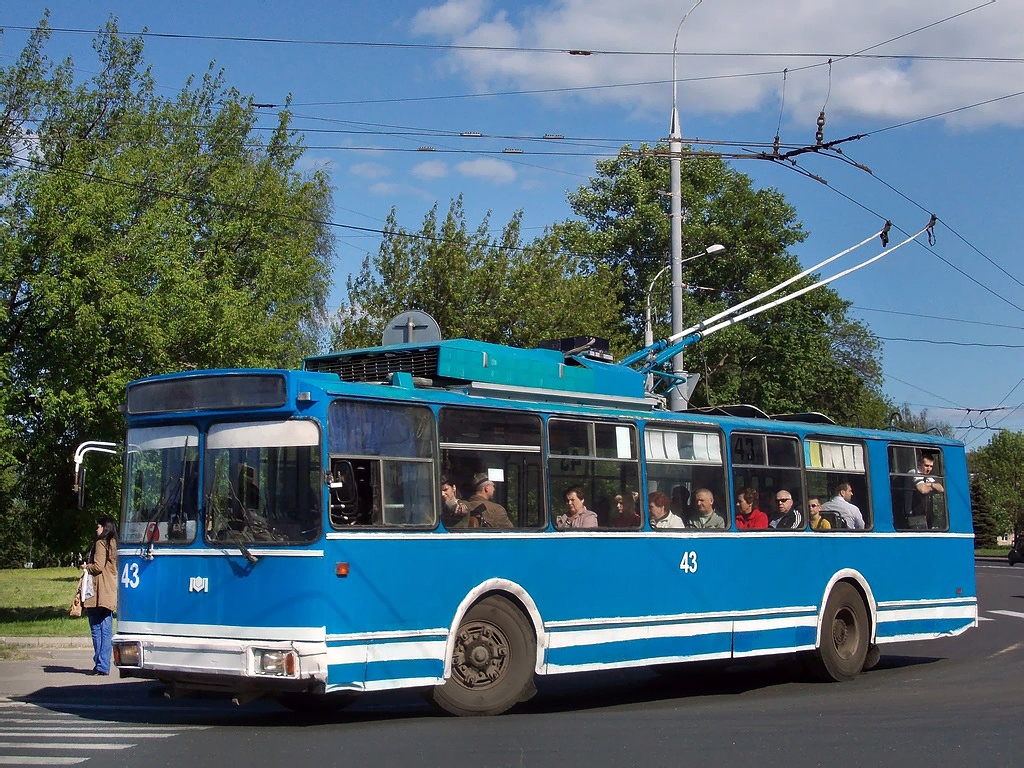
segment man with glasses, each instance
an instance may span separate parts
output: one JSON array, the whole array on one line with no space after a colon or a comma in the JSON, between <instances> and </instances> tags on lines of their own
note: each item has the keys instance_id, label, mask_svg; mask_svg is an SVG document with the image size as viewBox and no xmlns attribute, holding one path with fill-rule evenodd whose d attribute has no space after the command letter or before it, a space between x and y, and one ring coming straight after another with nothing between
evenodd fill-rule
<instances>
[{"instance_id":1,"label":"man with glasses","mask_svg":"<svg viewBox=\"0 0 1024 768\"><path fill-rule=\"evenodd\" d=\"M785 489L777 491L775 499L776 505L775 513L769 521L769 527L777 529L800 529L804 527L803 515L794 505L793 495Z\"/></svg>"},{"instance_id":2,"label":"man with glasses","mask_svg":"<svg viewBox=\"0 0 1024 768\"><path fill-rule=\"evenodd\" d=\"M822 506L821 510L835 512L837 519L842 521L842 527L859 530L865 529L865 522L862 514L858 507L852 503L854 492L849 483L842 483L837 486L834 497Z\"/></svg>"},{"instance_id":3,"label":"man with glasses","mask_svg":"<svg viewBox=\"0 0 1024 768\"><path fill-rule=\"evenodd\" d=\"M820 515L822 505L818 497L810 497L808 500L808 511L810 528L813 530L831 530L831 524L828 520Z\"/></svg>"}]
</instances>

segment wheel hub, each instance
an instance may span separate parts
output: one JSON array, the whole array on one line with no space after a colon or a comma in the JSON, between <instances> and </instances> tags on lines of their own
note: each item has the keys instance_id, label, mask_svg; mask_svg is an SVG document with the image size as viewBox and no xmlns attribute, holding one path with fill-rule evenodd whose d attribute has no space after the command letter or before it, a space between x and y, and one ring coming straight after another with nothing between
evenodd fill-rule
<instances>
[{"instance_id":1,"label":"wheel hub","mask_svg":"<svg viewBox=\"0 0 1024 768\"><path fill-rule=\"evenodd\" d=\"M479 689L488 687L500 679L509 661L509 640L498 627L486 622L474 622L463 627L459 633L453 655L453 678L467 688Z\"/></svg>"}]
</instances>

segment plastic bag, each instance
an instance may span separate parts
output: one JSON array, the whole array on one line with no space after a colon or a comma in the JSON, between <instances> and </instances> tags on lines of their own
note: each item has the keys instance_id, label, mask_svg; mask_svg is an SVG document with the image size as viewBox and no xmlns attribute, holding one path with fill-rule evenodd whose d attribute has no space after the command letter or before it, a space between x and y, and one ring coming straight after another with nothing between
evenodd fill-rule
<instances>
[{"instance_id":1,"label":"plastic bag","mask_svg":"<svg viewBox=\"0 0 1024 768\"><path fill-rule=\"evenodd\" d=\"M83 571L79 588L79 593L83 602L90 600L95 596L95 587L93 575L87 571Z\"/></svg>"}]
</instances>

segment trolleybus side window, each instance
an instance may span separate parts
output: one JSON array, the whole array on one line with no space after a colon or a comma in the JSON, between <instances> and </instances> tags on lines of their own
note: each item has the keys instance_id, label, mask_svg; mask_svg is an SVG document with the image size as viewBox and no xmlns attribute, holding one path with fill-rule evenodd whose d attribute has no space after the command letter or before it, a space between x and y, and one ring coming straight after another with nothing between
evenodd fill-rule
<instances>
[{"instance_id":1,"label":"trolleybus side window","mask_svg":"<svg viewBox=\"0 0 1024 768\"><path fill-rule=\"evenodd\" d=\"M208 430L204 462L205 539L211 543L239 541L273 544L306 543L319 538L322 473L320 457L320 430L313 421L292 420L281 422L216 423Z\"/></svg>"},{"instance_id":2,"label":"trolleybus side window","mask_svg":"<svg viewBox=\"0 0 1024 768\"><path fill-rule=\"evenodd\" d=\"M696 507L696 494L700 491L709 491L713 496L714 511L725 525L715 520L714 528L729 527L731 504L726 492L726 482L721 433L709 430L702 431L647 425L644 431L644 441L647 472L647 493L658 492L666 494L672 502L671 511L683 519L687 527L712 529L704 524Z\"/></svg>"},{"instance_id":3,"label":"trolleybus side window","mask_svg":"<svg viewBox=\"0 0 1024 768\"><path fill-rule=\"evenodd\" d=\"M430 409L399 404L336 400L331 404L328 416L328 446L330 458L327 480L330 491L330 519L332 526L435 527L437 520L435 466L434 419Z\"/></svg>"},{"instance_id":4,"label":"trolleybus side window","mask_svg":"<svg viewBox=\"0 0 1024 768\"><path fill-rule=\"evenodd\" d=\"M190 543L196 538L199 494L198 481L198 431L194 426L176 425L175 426L129 429L127 436L124 521L120 537L124 543Z\"/></svg>"},{"instance_id":5,"label":"trolleybus side window","mask_svg":"<svg viewBox=\"0 0 1024 768\"><path fill-rule=\"evenodd\" d=\"M897 530L949 530L949 523L945 487L943 452L938 448L902 445L891 445L888 451L894 525Z\"/></svg>"},{"instance_id":6,"label":"trolleybus side window","mask_svg":"<svg viewBox=\"0 0 1024 768\"><path fill-rule=\"evenodd\" d=\"M613 528L616 496L634 495L639 490L639 469L637 433L635 424L620 422L600 422L552 418L548 421L550 493L554 519L567 511L567 505L563 494L568 489L579 486L583 492L584 506L597 515L598 528Z\"/></svg>"},{"instance_id":7,"label":"trolleybus side window","mask_svg":"<svg viewBox=\"0 0 1024 768\"><path fill-rule=\"evenodd\" d=\"M804 446L808 493L810 497L817 497L823 508L820 516L828 521L831 530L844 529L872 529L873 519L870 507L870 497L864 445L860 443L818 438L810 438L805 441Z\"/></svg>"},{"instance_id":8,"label":"trolleybus side window","mask_svg":"<svg viewBox=\"0 0 1024 768\"><path fill-rule=\"evenodd\" d=\"M537 528L544 525L542 470L542 422L538 416L518 411L445 407L440 411L439 422L442 474L456 486L458 499L468 503L459 508L460 513L442 516L447 528L462 531L471 531L511 524L512 528ZM486 481L493 485L493 490L481 488ZM505 510L506 518L497 507Z\"/></svg>"},{"instance_id":9,"label":"trolleybus side window","mask_svg":"<svg viewBox=\"0 0 1024 768\"><path fill-rule=\"evenodd\" d=\"M801 467L799 442L795 437L741 432L733 432L729 439L732 452L733 480L734 493L739 494L745 489L752 488L757 494L758 508L768 517L770 529L805 529L807 520L806 503Z\"/></svg>"}]
</instances>

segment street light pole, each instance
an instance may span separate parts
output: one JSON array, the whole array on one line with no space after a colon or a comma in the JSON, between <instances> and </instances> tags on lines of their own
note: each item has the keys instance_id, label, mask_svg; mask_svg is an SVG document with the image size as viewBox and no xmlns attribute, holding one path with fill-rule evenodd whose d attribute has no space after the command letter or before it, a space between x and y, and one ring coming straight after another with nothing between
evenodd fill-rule
<instances>
[{"instance_id":1,"label":"street light pole","mask_svg":"<svg viewBox=\"0 0 1024 768\"><path fill-rule=\"evenodd\" d=\"M651 295L656 282L666 270L670 268L671 264L665 266L658 272L650 283L646 298L646 319L644 343L645 347L650 347L653 343L653 333L651 309Z\"/></svg>"},{"instance_id":2,"label":"street light pole","mask_svg":"<svg viewBox=\"0 0 1024 768\"><path fill-rule=\"evenodd\" d=\"M665 271L669 269L672 265L668 264L659 271L651 282L648 289L646 297L646 319L644 345L648 347L654 343L653 333L651 303L652 294L654 286L657 281ZM714 244L709 246L702 252L696 255L680 261L680 265L706 255L716 254L725 250L725 246L718 244Z\"/></svg>"},{"instance_id":3,"label":"street light pole","mask_svg":"<svg viewBox=\"0 0 1024 768\"><path fill-rule=\"evenodd\" d=\"M677 92L678 88L676 59L680 31L688 16L701 4L702 0L698 0L683 17L677 28L673 44L672 67L673 98L670 129L670 186L671 200L670 204L671 242L672 308L672 334L680 333L683 328L682 289L682 218L681 187L681 162L682 138L679 121ZM676 386L670 392L670 410L675 411L685 410L688 405L688 396ZM682 352L672 357L672 372L678 376L685 375L685 366Z\"/></svg>"}]
</instances>

